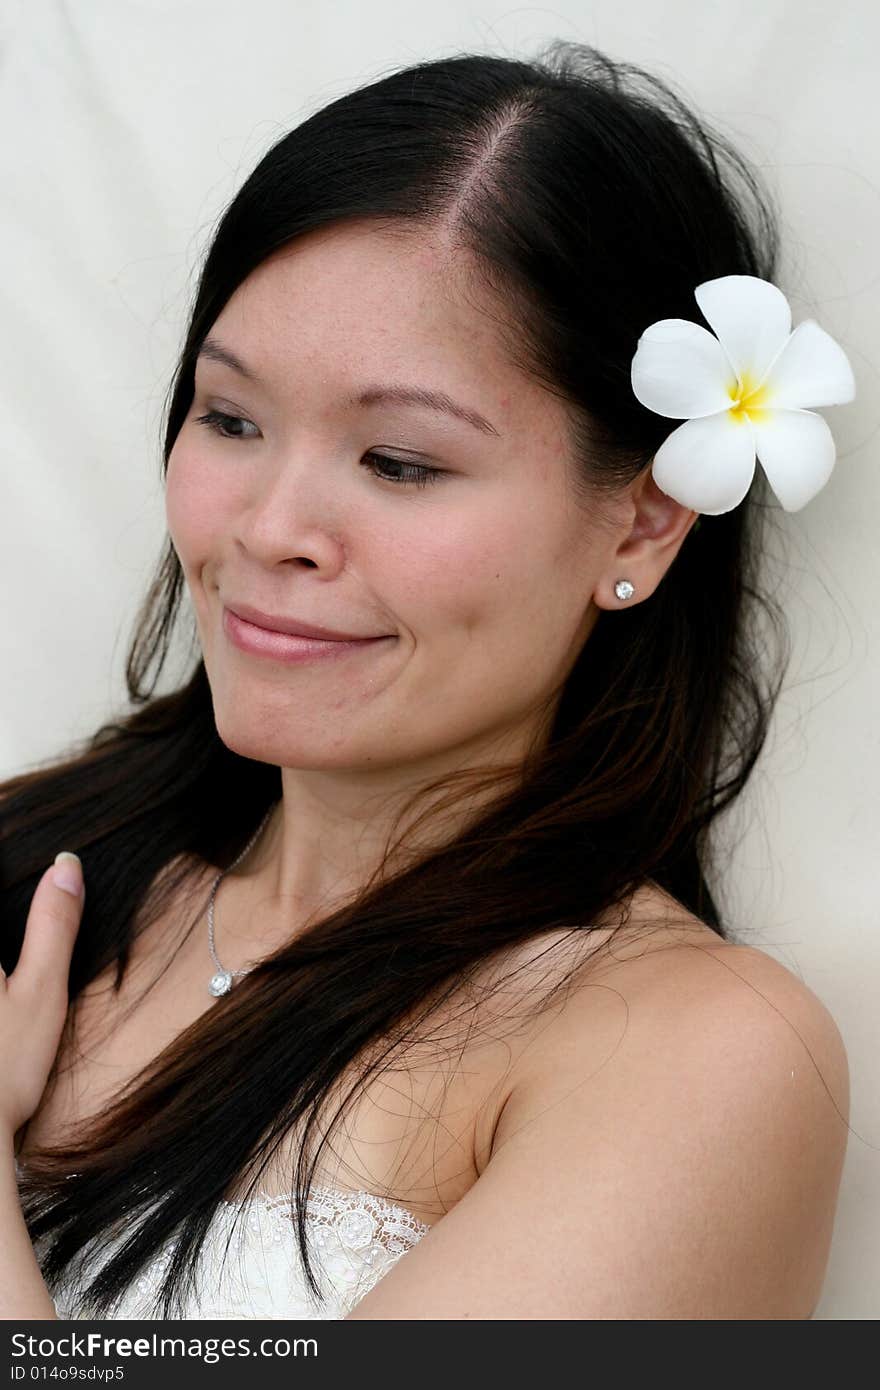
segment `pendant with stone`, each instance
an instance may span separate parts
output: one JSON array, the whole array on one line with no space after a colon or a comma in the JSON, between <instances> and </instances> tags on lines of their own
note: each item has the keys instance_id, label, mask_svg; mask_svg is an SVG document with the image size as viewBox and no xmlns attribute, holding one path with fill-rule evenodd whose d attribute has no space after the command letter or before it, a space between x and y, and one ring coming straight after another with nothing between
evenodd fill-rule
<instances>
[{"instance_id":1,"label":"pendant with stone","mask_svg":"<svg viewBox=\"0 0 880 1390\"><path fill-rule=\"evenodd\" d=\"M232 981L231 972L223 971L214 974L209 983L209 992L214 996L220 996L230 991Z\"/></svg>"}]
</instances>

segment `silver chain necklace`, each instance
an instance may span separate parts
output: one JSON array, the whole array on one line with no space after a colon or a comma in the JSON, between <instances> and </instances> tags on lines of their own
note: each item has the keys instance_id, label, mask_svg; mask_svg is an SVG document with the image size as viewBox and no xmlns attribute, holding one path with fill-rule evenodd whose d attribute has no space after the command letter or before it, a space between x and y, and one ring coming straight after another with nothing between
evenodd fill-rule
<instances>
[{"instance_id":1,"label":"silver chain necklace","mask_svg":"<svg viewBox=\"0 0 880 1390\"><path fill-rule=\"evenodd\" d=\"M228 868L217 875L212 884L208 908L208 941L210 952L218 971L210 979L208 989L211 995L220 996L230 991L234 978L246 975L256 967L252 965L238 970L229 971L224 968L216 953L214 937L214 906L217 889L223 877L240 863L257 841L275 809L275 803L269 809L246 846Z\"/></svg>"}]
</instances>

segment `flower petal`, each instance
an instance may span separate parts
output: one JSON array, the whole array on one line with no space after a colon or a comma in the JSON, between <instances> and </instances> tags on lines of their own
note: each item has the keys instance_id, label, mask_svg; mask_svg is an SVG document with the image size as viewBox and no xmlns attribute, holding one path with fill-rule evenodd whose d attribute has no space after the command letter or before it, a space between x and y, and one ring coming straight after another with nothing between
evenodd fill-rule
<instances>
[{"instance_id":1,"label":"flower petal","mask_svg":"<svg viewBox=\"0 0 880 1390\"><path fill-rule=\"evenodd\" d=\"M844 403L855 398L855 380L849 361L840 345L813 320L805 320L794 331L770 367L766 381L766 398L774 409L793 409Z\"/></svg>"},{"instance_id":2,"label":"flower petal","mask_svg":"<svg viewBox=\"0 0 880 1390\"><path fill-rule=\"evenodd\" d=\"M651 473L659 488L687 508L709 515L718 515L732 509L740 503L748 491L755 471L755 444L749 417L736 417L729 411L708 418L689 420L672 432L656 452Z\"/></svg>"},{"instance_id":3,"label":"flower petal","mask_svg":"<svg viewBox=\"0 0 880 1390\"><path fill-rule=\"evenodd\" d=\"M718 340L702 326L684 319L663 319L649 326L640 336L631 369L632 389L638 400L655 413L671 418L701 418L730 408L736 383L735 374Z\"/></svg>"},{"instance_id":4,"label":"flower petal","mask_svg":"<svg viewBox=\"0 0 880 1390\"><path fill-rule=\"evenodd\" d=\"M831 430L824 418L811 412L784 409L754 412L750 415L758 457L776 496L786 511L798 511L825 485L834 467L836 452Z\"/></svg>"},{"instance_id":5,"label":"flower petal","mask_svg":"<svg viewBox=\"0 0 880 1390\"><path fill-rule=\"evenodd\" d=\"M720 341L739 376L747 373L756 387L791 334L791 310L785 295L771 282L750 275L730 275L702 283L695 289L695 297L701 311Z\"/></svg>"}]
</instances>

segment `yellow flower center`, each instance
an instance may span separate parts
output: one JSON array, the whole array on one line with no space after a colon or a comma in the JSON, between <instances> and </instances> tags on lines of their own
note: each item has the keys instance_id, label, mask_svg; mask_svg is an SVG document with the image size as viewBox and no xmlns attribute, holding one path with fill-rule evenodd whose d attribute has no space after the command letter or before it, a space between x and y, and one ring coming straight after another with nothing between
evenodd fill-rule
<instances>
[{"instance_id":1,"label":"yellow flower center","mask_svg":"<svg viewBox=\"0 0 880 1390\"><path fill-rule=\"evenodd\" d=\"M729 413L734 419L741 422L747 419L750 413L769 408L769 391L766 386L762 386L746 371L739 380L728 387L728 393L732 402Z\"/></svg>"}]
</instances>

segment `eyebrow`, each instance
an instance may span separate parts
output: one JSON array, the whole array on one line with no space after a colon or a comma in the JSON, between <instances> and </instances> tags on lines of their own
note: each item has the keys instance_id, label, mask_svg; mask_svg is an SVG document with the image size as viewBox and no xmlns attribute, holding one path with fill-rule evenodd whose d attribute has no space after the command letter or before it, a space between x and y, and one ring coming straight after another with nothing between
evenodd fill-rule
<instances>
[{"instance_id":1,"label":"eyebrow","mask_svg":"<svg viewBox=\"0 0 880 1390\"><path fill-rule=\"evenodd\" d=\"M225 365L236 371L247 379L262 384L261 379L254 373L231 351L227 349L215 339L206 336L199 350L198 357L203 357Z\"/></svg>"},{"instance_id":2,"label":"eyebrow","mask_svg":"<svg viewBox=\"0 0 880 1390\"><path fill-rule=\"evenodd\" d=\"M369 385L348 403L366 407L384 402L420 406L457 417L481 431L499 437L499 431L483 416L475 410L459 403L443 392L420 387ZM264 384L259 376L250 369L232 352L215 339L207 337L200 348L198 356L207 358L227 366L255 384Z\"/></svg>"}]
</instances>

